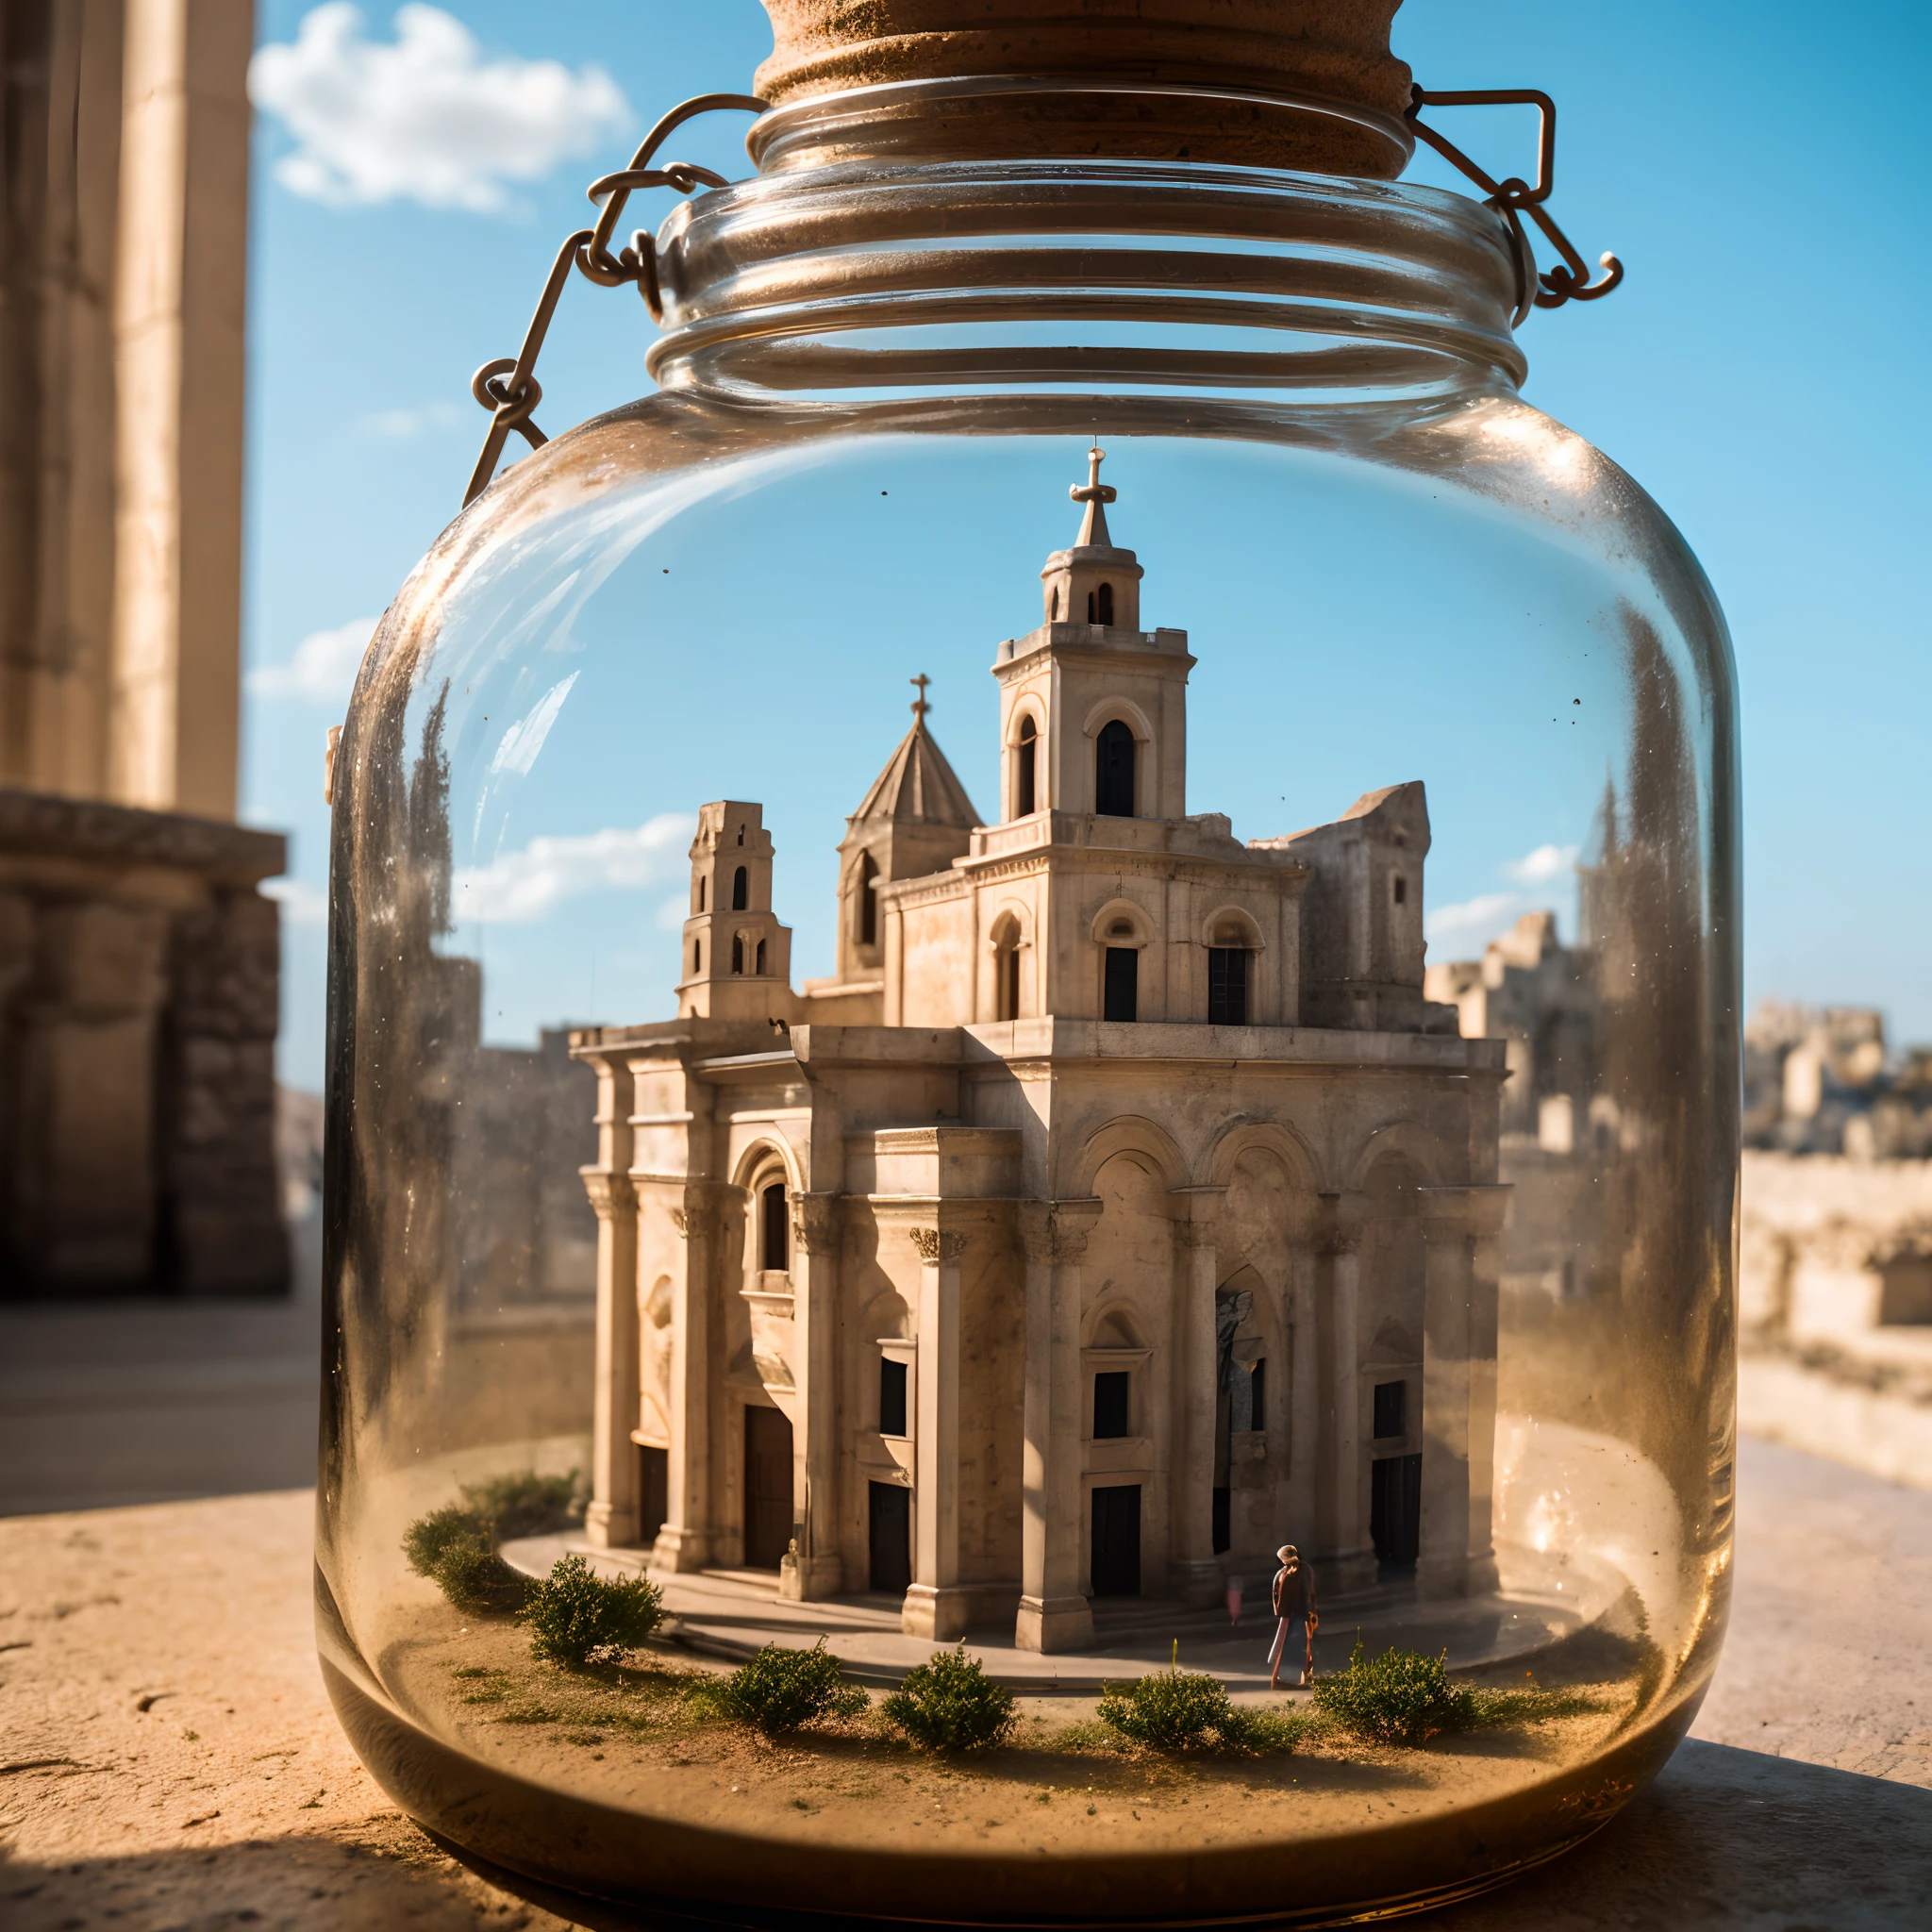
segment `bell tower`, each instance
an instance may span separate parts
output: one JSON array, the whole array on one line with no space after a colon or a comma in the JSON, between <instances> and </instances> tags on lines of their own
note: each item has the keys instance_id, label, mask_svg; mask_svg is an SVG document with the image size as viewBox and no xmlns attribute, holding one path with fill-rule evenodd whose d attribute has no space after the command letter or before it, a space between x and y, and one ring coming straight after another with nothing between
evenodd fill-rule
<instances>
[{"instance_id":1,"label":"bell tower","mask_svg":"<svg viewBox=\"0 0 1932 1932\"><path fill-rule=\"evenodd\" d=\"M1002 766L1001 821L1009 823L1046 810L1120 819L1178 819L1185 814L1187 676L1193 664L1183 630L1140 628L1141 566L1134 551L1114 544L1105 511L1119 492L1098 479L1107 453L1096 445L1088 452L1089 478L1068 492L1086 511L1073 546L1050 555L1041 572L1043 623L1034 632L1001 644L993 674L1001 685Z\"/></svg>"},{"instance_id":2,"label":"bell tower","mask_svg":"<svg viewBox=\"0 0 1932 1932\"><path fill-rule=\"evenodd\" d=\"M691 848L691 909L683 929L683 969L677 993L679 1016L791 1019L793 1003L790 983L790 928L778 923L771 909L774 847L759 804L719 800L701 806L697 831Z\"/></svg>"}]
</instances>

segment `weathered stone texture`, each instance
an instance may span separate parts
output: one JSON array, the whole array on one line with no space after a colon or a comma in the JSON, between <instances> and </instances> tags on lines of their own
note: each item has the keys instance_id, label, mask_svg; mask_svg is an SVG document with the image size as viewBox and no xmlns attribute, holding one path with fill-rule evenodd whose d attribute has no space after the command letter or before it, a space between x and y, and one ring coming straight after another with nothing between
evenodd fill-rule
<instances>
[{"instance_id":1,"label":"weathered stone texture","mask_svg":"<svg viewBox=\"0 0 1932 1932\"><path fill-rule=\"evenodd\" d=\"M283 866L280 836L174 815L0 789L0 1281L10 1298L119 1292L267 1293L287 1285L287 1239L278 1211L274 1146L274 1060L279 963L277 909L256 888Z\"/></svg>"}]
</instances>

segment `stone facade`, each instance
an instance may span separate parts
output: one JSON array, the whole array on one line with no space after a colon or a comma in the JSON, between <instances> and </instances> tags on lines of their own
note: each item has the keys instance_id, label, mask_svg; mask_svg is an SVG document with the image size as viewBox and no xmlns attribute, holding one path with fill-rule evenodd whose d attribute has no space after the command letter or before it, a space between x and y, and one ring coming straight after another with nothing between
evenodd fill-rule
<instances>
[{"instance_id":1,"label":"stone facade","mask_svg":"<svg viewBox=\"0 0 1932 1932\"><path fill-rule=\"evenodd\" d=\"M1430 833L1420 783L1371 793L1333 825L1243 844L1224 817L1186 810L1188 637L1140 625L1140 564L1108 535L1096 455L1077 541L1046 561L1039 628L1000 645L1001 816L984 825L927 729L925 702L841 841L838 972L795 992L760 807L724 800L701 810L675 1021L579 1032L572 1050L597 1072L598 1364L592 1541L653 1547L662 1568L776 1567L788 1596L892 1590L909 1632L941 1640L995 1622L1047 1651L1090 1639L1096 1595L1218 1600L1228 1574L1265 1572L1284 1540L1313 1555L1326 1592L1391 1586L1449 1594L1490 1587L1502 1042L1457 1037L1456 1010L1423 996L1423 872Z\"/></svg>"},{"instance_id":2,"label":"stone facade","mask_svg":"<svg viewBox=\"0 0 1932 1932\"><path fill-rule=\"evenodd\" d=\"M0 1275L10 1297L163 1291L194 1295L279 1292L289 1274L274 1145L274 1041L277 1024L278 910L256 887L284 865L281 836L206 820L0 789Z\"/></svg>"}]
</instances>

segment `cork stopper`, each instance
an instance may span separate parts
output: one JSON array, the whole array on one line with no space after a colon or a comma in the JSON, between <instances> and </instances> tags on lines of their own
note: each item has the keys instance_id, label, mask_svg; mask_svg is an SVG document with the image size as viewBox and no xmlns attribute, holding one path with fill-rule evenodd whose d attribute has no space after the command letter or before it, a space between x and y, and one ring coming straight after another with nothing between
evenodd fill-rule
<instances>
[{"instance_id":1,"label":"cork stopper","mask_svg":"<svg viewBox=\"0 0 1932 1932\"><path fill-rule=\"evenodd\" d=\"M1409 101L1410 70L1390 54L1390 25L1400 0L763 0L774 30L774 53L758 69L757 92L780 109L857 89L912 83L1012 80L1016 86L928 95L893 137L893 152L948 158L1104 157L1201 160L1393 179L1410 150L1400 120ZM1337 111L1299 111L1292 103L1314 101Z\"/></svg>"}]
</instances>

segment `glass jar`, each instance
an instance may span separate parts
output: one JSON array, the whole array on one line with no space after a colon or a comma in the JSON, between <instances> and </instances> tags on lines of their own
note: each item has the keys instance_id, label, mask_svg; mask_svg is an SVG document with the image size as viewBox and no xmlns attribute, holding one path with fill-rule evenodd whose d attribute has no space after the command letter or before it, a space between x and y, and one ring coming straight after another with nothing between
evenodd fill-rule
<instances>
[{"instance_id":1,"label":"glass jar","mask_svg":"<svg viewBox=\"0 0 1932 1932\"><path fill-rule=\"evenodd\" d=\"M899 81L767 113L752 131L758 176L683 204L661 230L657 391L519 461L452 525L394 601L364 665L335 772L326 1279L332 1310L317 1571L325 1674L356 1747L401 1805L476 1856L555 1887L752 1923L798 1914L978 1923L1326 1922L1475 1891L1589 1834L1646 1783L1686 1730L1715 1666L1729 1573L1738 1054L1736 699L1724 625L1699 566L1659 508L1603 454L1519 399L1517 245L1494 211L1438 190L1196 160L908 156L903 129L1022 83ZM1401 123L1357 111L1348 136L1404 146Z\"/></svg>"}]
</instances>

